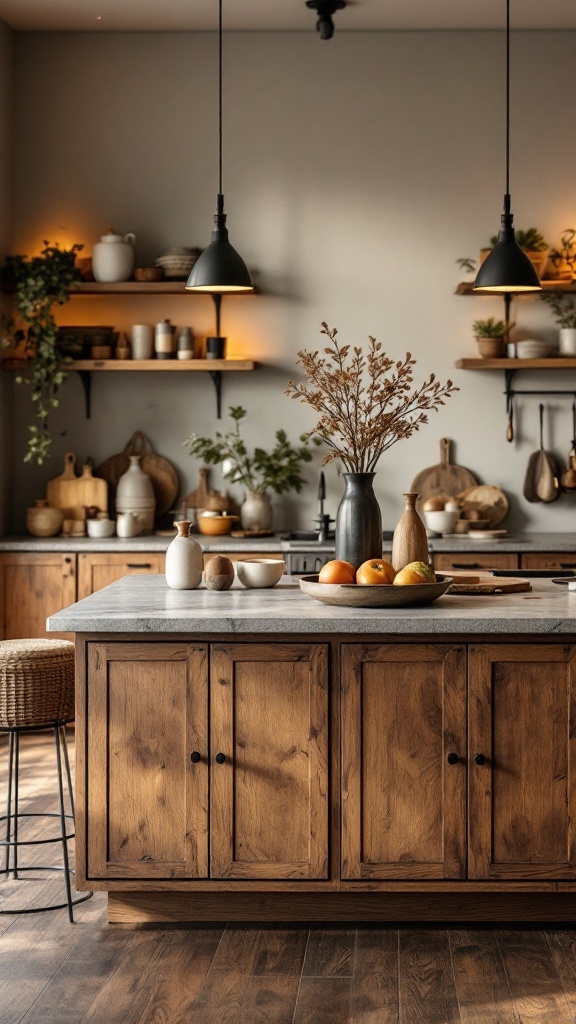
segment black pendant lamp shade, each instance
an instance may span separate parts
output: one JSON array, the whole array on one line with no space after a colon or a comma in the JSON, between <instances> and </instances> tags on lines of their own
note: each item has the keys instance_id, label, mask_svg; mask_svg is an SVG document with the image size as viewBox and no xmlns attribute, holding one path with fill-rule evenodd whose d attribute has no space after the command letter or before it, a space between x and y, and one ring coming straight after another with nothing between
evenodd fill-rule
<instances>
[{"instance_id":1,"label":"black pendant lamp shade","mask_svg":"<svg viewBox=\"0 0 576 1024\"><path fill-rule=\"evenodd\" d=\"M250 274L242 258L229 242L224 209L224 197L222 187L222 0L219 0L219 28L218 33L219 63L219 190L213 230L210 243L195 263L185 286L187 290L217 294L236 292L249 292L254 290Z\"/></svg>"},{"instance_id":2,"label":"black pendant lamp shade","mask_svg":"<svg viewBox=\"0 0 576 1024\"><path fill-rule=\"evenodd\" d=\"M506 149L505 153L506 177L504 204L497 244L482 263L473 286L475 291L485 291L505 293L524 292L541 290L541 285L532 263L516 242L514 233L509 184L509 128L510 106L510 0L506 0Z\"/></svg>"}]
</instances>

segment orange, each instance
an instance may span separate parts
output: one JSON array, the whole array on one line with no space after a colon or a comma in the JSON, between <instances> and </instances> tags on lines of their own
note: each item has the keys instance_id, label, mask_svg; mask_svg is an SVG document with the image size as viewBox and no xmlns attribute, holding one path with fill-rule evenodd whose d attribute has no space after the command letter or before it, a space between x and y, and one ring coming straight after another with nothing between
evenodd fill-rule
<instances>
[{"instance_id":1,"label":"orange","mask_svg":"<svg viewBox=\"0 0 576 1024\"><path fill-rule=\"evenodd\" d=\"M354 566L350 563L342 560L335 559L328 562L321 568L319 575L319 583L328 583L349 584L355 582L356 571Z\"/></svg>"},{"instance_id":2,"label":"orange","mask_svg":"<svg viewBox=\"0 0 576 1024\"><path fill-rule=\"evenodd\" d=\"M423 584L427 582L424 576L419 572L410 568L404 568L398 572L394 579L394 585L402 586L403 585L414 585Z\"/></svg>"},{"instance_id":3,"label":"orange","mask_svg":"<svg viewBox=\"0 0 576 1024\"><path fill-rule=\"evenodd\" d=\"M356 583L360 585L365 585L392 584L395 576L395 571L390 563L382 559L374 558L368 560L361 565L356 573Z\"/></svg>"}]
</instances>

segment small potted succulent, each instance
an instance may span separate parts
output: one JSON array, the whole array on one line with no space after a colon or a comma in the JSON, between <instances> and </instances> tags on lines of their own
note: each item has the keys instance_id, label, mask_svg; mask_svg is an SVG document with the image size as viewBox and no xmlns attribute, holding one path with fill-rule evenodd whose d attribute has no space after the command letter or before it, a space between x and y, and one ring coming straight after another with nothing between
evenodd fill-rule
<instances>
[{"instance_id":1,"label":"small potted succulent","mask_svg":"<svg viewBox=\"0 0 576 1024\"><path fill-rule=\"evenodd\" d=\"M473 323L473 332L478 344L479 353L482 358L498 358L505 355L504 349L504 345L514 324L492 318L485 320L478 320Z\"/></svg>"}]
</instances>

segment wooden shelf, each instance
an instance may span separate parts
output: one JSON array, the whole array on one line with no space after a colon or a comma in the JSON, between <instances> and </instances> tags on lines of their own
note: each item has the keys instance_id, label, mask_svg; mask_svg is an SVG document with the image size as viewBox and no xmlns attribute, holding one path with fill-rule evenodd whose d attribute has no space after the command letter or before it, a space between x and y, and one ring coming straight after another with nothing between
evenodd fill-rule
<instances>
[{"instance_id":1,"label":"wooden shelf","mask_svg":"<svg viewBox=\"0 0 576 1024\"><path fill-rule=\"evenodd\" d=\"M576 369L576 357L552 357L536 359L502 358L485 358L471 357L457 360L455 364L457 368L467 370L498 370L513 371L531 369Z\"/></svg>"},{"instance_id":2,"label":"wooden shelf","mask_svg":"<svg viewBox=\"0 0 576 1024\"><path fill-rule=\"evenodd\" d=\"M205 359L198 359L180 360L176 359L164 360L155 359L147 360L93 360L76 360L67 365L67 369L79 371L120 371L137 372L146 371L177 372L204 371L215 372L238 371L251 371L256 369L257 363L251 360Z\"/></svg>"},{"instance_id":3,"label":"wooden shelf","mask_svg":"<svg viewBox=\"0 0 576 1024\"><path fill-rule=\"evenodd\" d=\"M572 281L552 280L541 280L542 289L546 291L554 291L564 293L576 293L576 280ZM455 294L459 295L479 297L485 296L502 297L504 293L498 292L481 291L475 292L473 286L473 282L461 282L456 286ZM538 292L530 291L532 292L523 292L511 293L513 298L524 295L538 296Z\"/></svg>"}]
</instances>

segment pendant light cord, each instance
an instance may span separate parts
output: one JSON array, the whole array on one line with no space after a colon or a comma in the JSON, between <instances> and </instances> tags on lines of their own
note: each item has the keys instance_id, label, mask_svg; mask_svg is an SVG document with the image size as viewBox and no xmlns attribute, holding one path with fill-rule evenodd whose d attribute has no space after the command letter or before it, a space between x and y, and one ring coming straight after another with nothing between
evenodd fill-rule
<instances>
[{"instance_id":1,"label":"pendant light cord","mask_svg":"<svg viewBox=\"0 0 576 1024\"><path fill-rule=\"evenodd\" d=\"M510 137L510 0L506 0L506 107L505 130L506 143L505 148L505 212L510 213L509 163Z\"/></svg>"},{"instance_id":2,"label":"pendant light cord","mask_svg":"<svg viewBox=\"0 0 576 1024\"><path fill-rule=\"evenodd\" d=\"M223 195L222 178L222 91L223 93L222 74L222 0L219 0L219 13L218 44L219 66L219 87L218 110L219 132L218 138L219 158L219 194Z\"/></svg>"}]
</instances>

